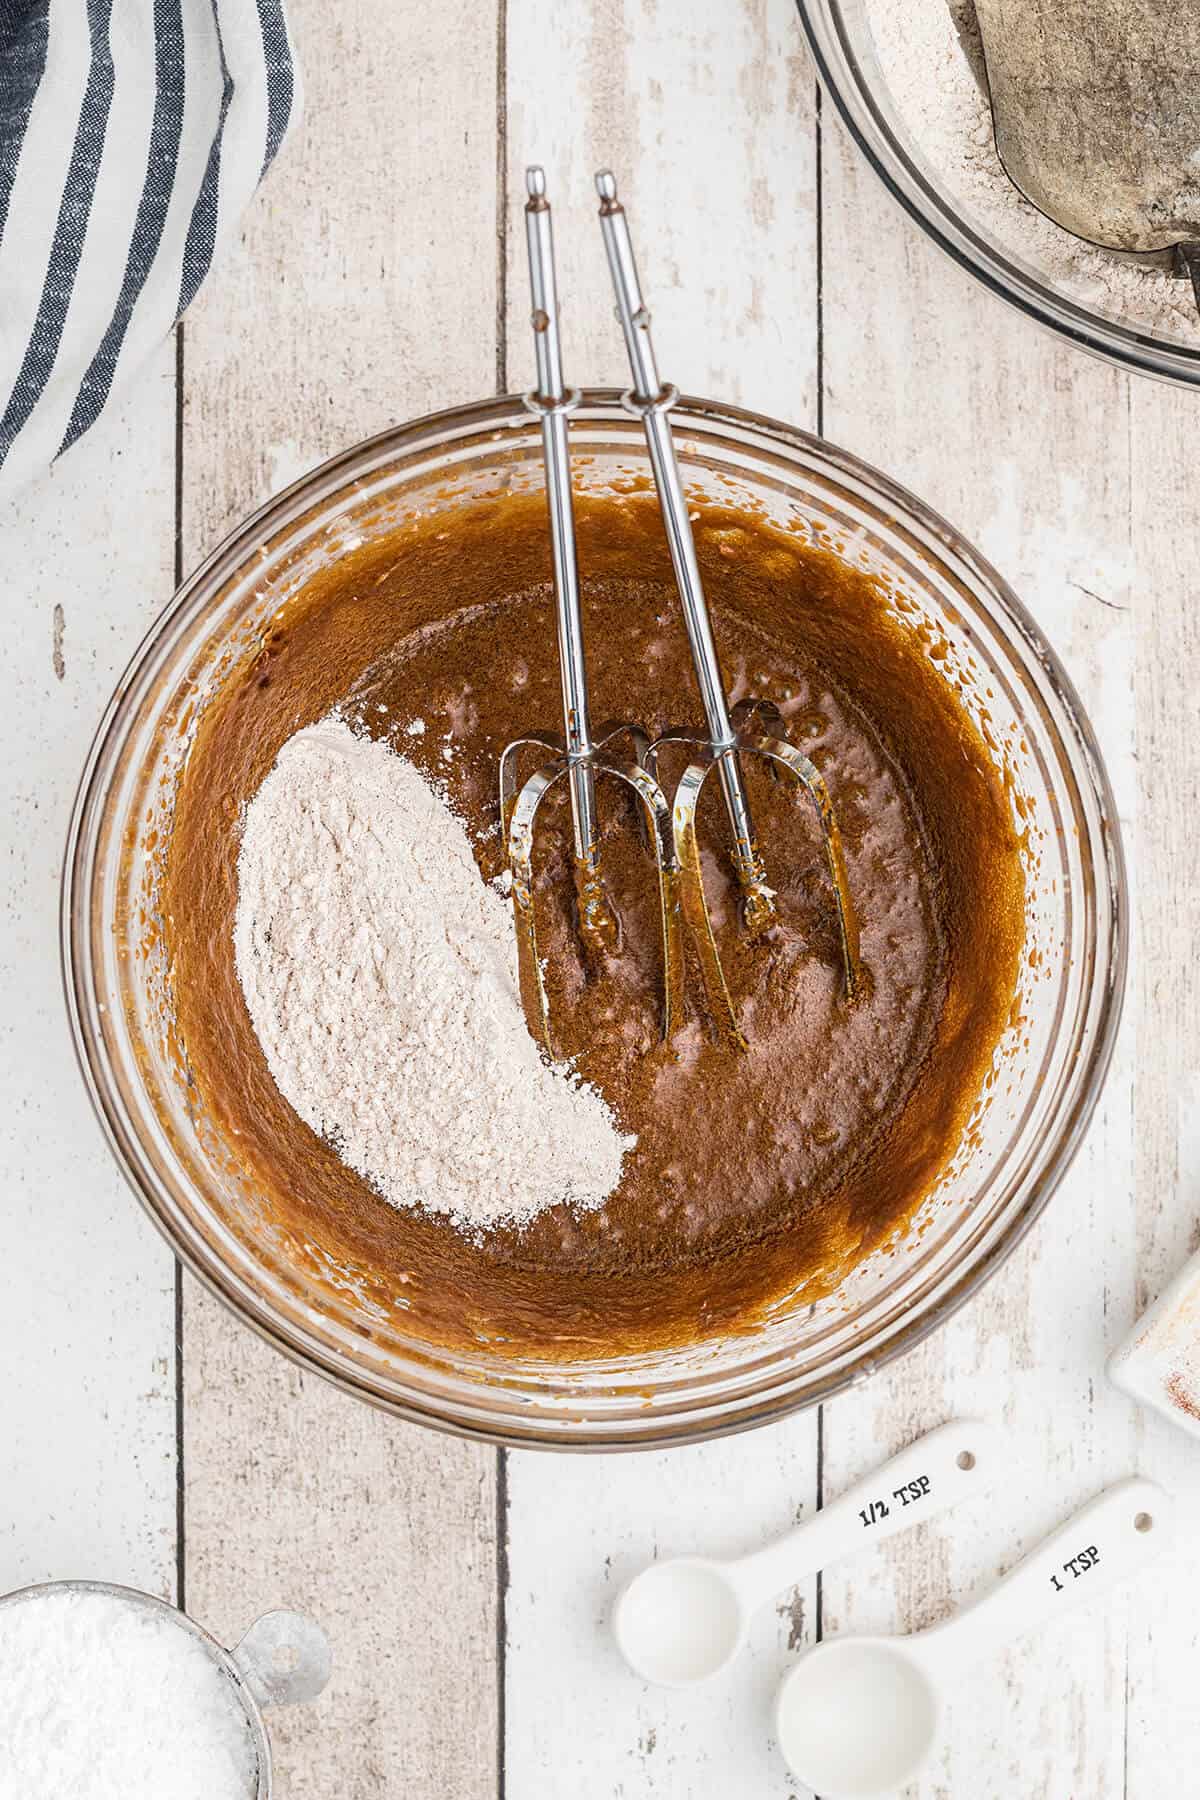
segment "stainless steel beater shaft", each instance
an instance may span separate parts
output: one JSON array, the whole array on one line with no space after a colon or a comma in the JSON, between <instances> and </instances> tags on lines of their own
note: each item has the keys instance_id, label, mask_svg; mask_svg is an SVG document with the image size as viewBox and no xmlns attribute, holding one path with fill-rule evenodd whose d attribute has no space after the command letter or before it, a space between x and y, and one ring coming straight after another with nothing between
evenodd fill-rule
<instances>
[{"instance_id":1,"label":"stainless steel beater shaft","mask_svg":"<svg viewBox=\"0 0 1200 1800\"><path fill-rule=\"evenodd\" d=\"M527 170L528 201L525 214L538 387L525 401L540 416L552 545L564 727L575 854L582 881L595 886L589 916L581 921L586 934L601 922L591 914L601 911L599 836L596 809L591 733L570 468L567 418L579 401L578 390L567 390L563 379L551 210L545 194L545 172L535 165ZM606 911L615 935L615 916Z\"/></svg>"},{"instance_id":2,"label":"stainless steel beater shaft","mask_svg":"<svg viewBox=\"0 0 1200 1800\"><path fill-rule=\"evenodd\" d=\"M753 935L766 927L774 918L774 901L757 847L752 818L737 750L737 735L729 712L668 415L678 398L678 390L660 380L650 332L651 319L643 299L626 216L612 171L604 170L596 174L602 232L634 384L625 397L626 409L642 420L712 750L715 757L734 840L733 861L742 890L744 922Z\"/></svg>"}]
</instances>

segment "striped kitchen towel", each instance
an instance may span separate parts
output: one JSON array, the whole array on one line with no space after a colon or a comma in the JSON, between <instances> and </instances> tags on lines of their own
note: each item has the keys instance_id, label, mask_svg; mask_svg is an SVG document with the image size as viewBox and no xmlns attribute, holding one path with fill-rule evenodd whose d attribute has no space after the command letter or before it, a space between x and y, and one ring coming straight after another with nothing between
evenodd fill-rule
<instances>
[{"instance_id":1,"label":"striped kitchen towel","mask_svg":"<svg viewBox=\"0 0 1200 1800\"><path fill-rule=\"evenodd\" d=\"M187 308L280 146L299 99L283 0L0 0L0 496L42 471L93 424Z\"/></svg>"}]
</instances>

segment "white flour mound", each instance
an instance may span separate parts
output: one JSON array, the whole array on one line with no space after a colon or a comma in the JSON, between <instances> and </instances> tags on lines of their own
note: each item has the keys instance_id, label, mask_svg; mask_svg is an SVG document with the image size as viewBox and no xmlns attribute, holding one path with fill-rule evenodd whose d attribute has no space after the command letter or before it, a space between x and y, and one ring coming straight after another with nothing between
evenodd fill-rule
<instances>
[{"instance_id":1,"label":"white flour mound","mask_svg":"<svg viewBox=\"0 0 1200 1800\"><path fill-rule=\"evenodd\" d=\"M912 139L971 222L1052 287L1095 312L1129 326L1195 344L1200 323L1190 281L1173 277L1161 257L1156 263L1082 243L1032 206L1011 182L995 149L989 100L974 71L983 69L983 55L972 0L866 0L867 17L886 87Z\"/></svg>"},{"instance_id":2,"label":"white flour mound","mask_svg":"<svg viewBox=\"0 0 1200 1800\"><path fill-rule=\"evenodd\" d=\"M249 1800L255 1789L257 1760L245 1715L229 1681L202 1644L170 1617L108 1594L57 1589L0 1607L0 1800Z\"/></svg>"},{"instance_id":3,"label":"white flour mound","mask_svg":"<svg viewBox=\"0 0 1200 1800\"><path fill-rule=\"evenodd\" d=\"M390 1204L447 1215L467 1234L527 1220L563 1201L582 1211L599 1207L619 1182L624 1153L631 1147L599 1092L543 1060L526 1026L519 994L515 938L509 904L482 880L465 827L416 768L382 743L359 738L335 718L291 738L246 812L239 858L235 945L237 971L253 1025L282 1097Z\"/></svg>"}]
</instances>

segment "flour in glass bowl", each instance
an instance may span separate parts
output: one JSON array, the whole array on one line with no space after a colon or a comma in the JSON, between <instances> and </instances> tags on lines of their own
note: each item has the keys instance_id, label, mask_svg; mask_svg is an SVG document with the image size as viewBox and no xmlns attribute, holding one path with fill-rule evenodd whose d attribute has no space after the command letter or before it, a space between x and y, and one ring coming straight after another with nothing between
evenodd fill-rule
<instances>
[{"instance_id":1,"label":"flour in glass bowl","mask_svg":"<svg viewBox=\"0 0 1200 1800\"><path fill-rule=\"evenodd\" d=\"M52 1588L0 1604L0 1800L251 1800L257 1788L257 1757L245 1711L230 1680L201 1641L166 1612L107 1592Z\"/></svg>"},{"instance_id":2,"label":"flour in glass bowl","mask_svg":"<svg viewBox=\"0 0 1200 1800\"><path fill-rule=\"evenodd\" d=\"M1190 281L1171 275L1168 253L1145 259L1088 245L1059 227L1025 200L1006 174L995 146L990 106L983 81L984 59L972 0L865 0L866 16L887 91L914 144L968 223L998 244L1055 291L1098 314L1126 326L1193 345L1200 341L1200 319Z\"/></svg>"},{"instance_id":3,"label":"flour in glass bowl","mask_svg":"<svg viewBox=\"0 0 1200 1800\"><path fill-rule=\"evenodd\" d=\"M358 736L332 717L291 737L245 813L239 859L234 958L247 1009L277 1088L296 1113L390 1204L443 1214L468 1236L526 1221L559 1202L584 1212L599 1207L617 1185L632 1138L622 1135L603 1097L560 1066L548 1065L528 1031L519 994L515 935L509 903L481 878L466 828L415 766L382 743Z\"/></svg>"}]
</instances>

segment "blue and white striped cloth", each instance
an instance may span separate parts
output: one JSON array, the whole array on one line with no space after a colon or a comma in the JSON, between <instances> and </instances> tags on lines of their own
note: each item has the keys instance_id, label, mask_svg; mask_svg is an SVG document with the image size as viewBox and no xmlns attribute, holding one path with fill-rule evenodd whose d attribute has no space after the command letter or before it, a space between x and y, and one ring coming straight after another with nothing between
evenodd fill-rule
<instances>
[{"instance_id":1,"label":"blue and white striped cloth","mask_svg":"<svg viewBox=\"0 0 1200 1800\"><path fill-rule=\"evenodd\" d=\"M12 491L47 466L89 428L187 308L275 155L297 106L296 74L282 0L0 0L0 494Z\"/></svg>"}]
</instances>

